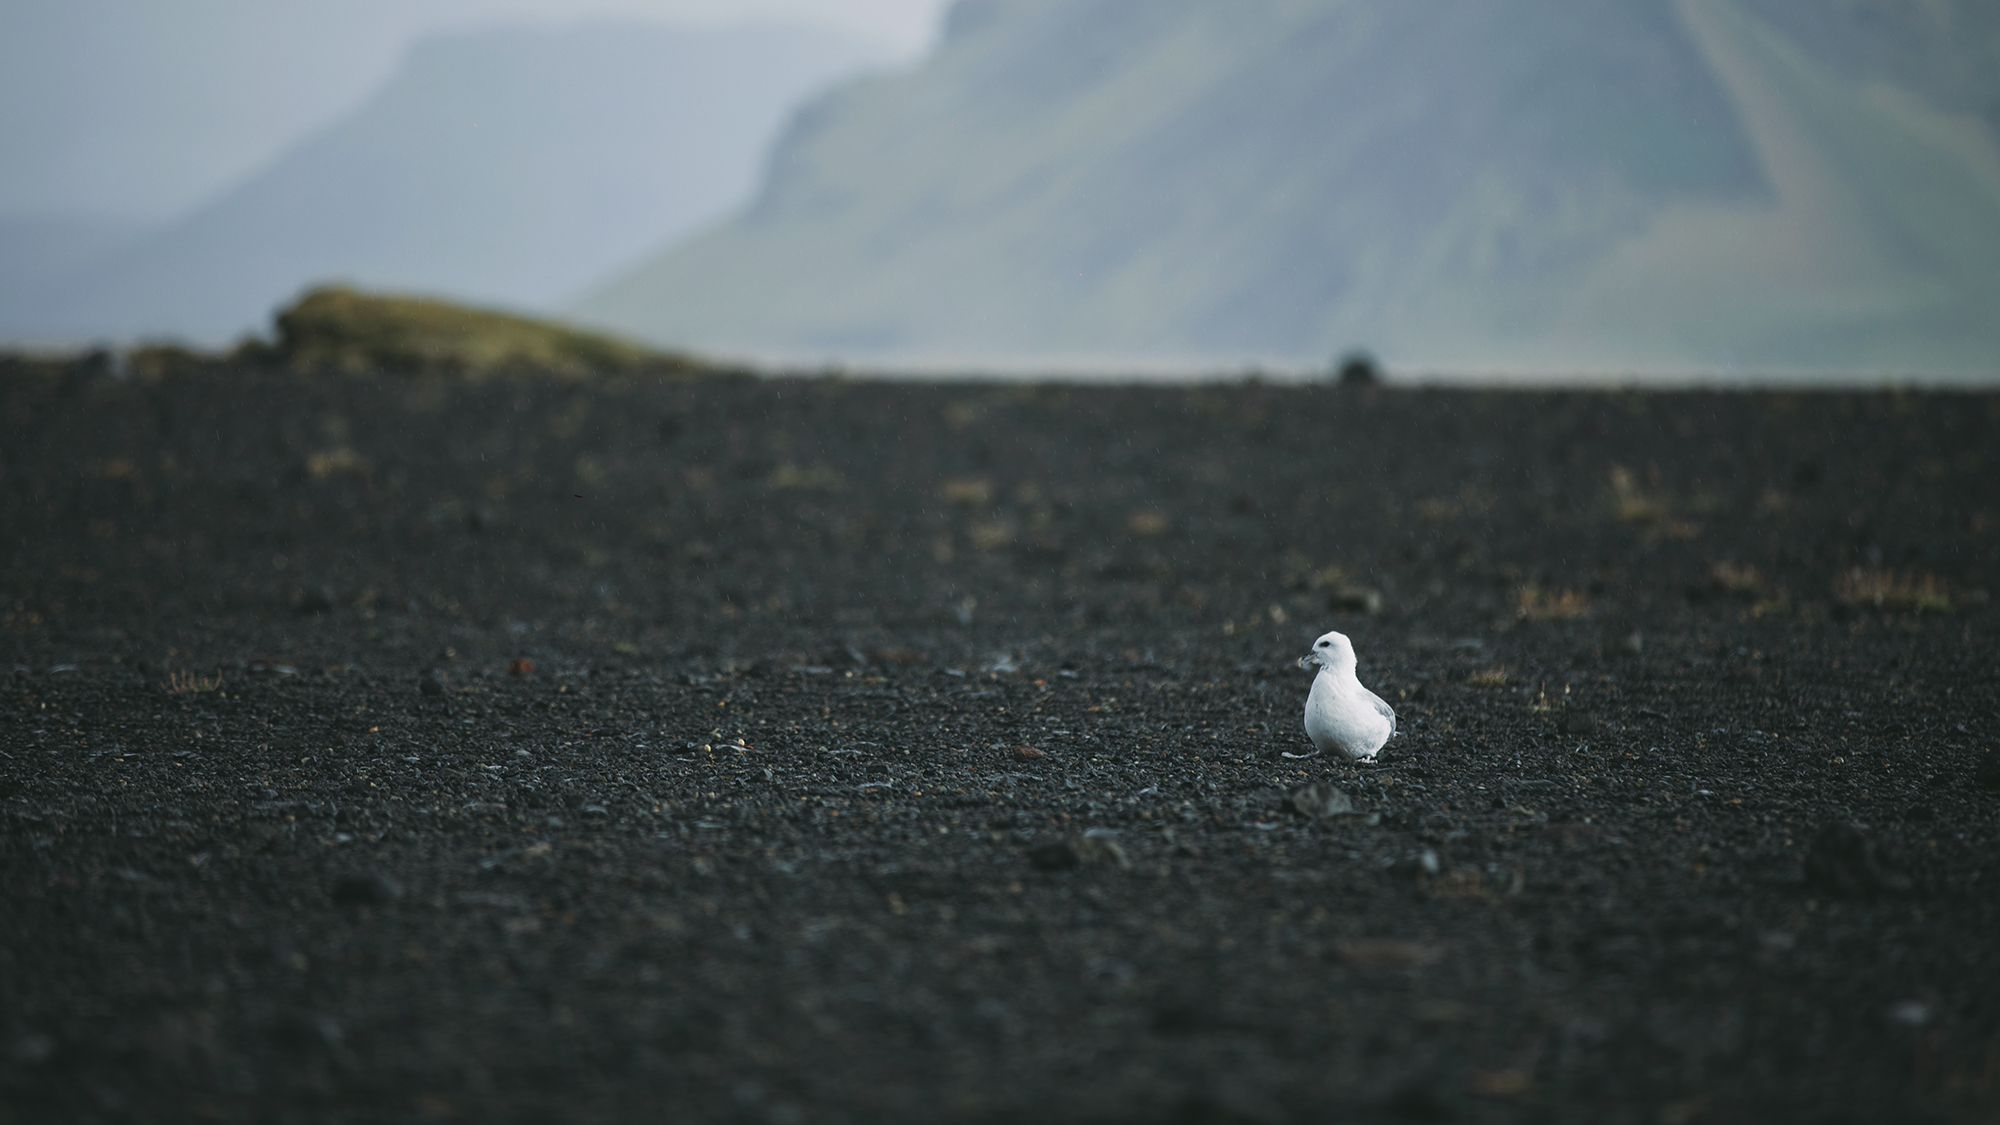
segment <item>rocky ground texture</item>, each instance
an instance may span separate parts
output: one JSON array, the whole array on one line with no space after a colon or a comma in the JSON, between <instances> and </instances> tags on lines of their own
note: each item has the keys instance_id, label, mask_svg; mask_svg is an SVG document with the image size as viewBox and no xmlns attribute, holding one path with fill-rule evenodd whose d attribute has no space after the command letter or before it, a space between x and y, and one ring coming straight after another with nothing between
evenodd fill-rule
<instances>
[{"instance_id":1,"label":"rocky ground texture","mask_svg":"<svg viewBox=\"0 0 2000 1125\"><path fill-rule=\"evenodd\" d=\"M2000 395L1935 393L1542 393L1318 386L1078 387L737 378L582 380L316 377L199 365L150 379L10 360L0 378L0 1121L1148 1121L1991 1122L2000 1118L2000 620ZM1398 708L1401 730L1374 766L1303 756L1301 653L1329 627L1353 636L1364 681Z\"/></svg>"}]
</instances>

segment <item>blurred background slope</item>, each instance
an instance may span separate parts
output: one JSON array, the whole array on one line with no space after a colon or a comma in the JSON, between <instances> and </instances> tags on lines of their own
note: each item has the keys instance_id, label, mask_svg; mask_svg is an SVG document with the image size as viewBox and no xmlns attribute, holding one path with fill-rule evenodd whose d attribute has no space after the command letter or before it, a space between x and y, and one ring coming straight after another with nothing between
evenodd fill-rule
<instances>
[{"instance_id":1,"label":"blurred background slope","mask_svg":"<svg viewBox=\"0 0 2000 1125\"><path fill-rule=\"evenodd\" d=\"M1334 355L1364 347L1401 372L1471 376L2000 377L2000 12L1979 0L967 0L374 0L270 6L247 0L77 0L0 8L0 341L59 344L166 337L214 346L254 329L310 285L337 282L574 318L659 344L764 360L1040 371L1321 371Z\"/></svg>"},{"instance_id":2,"label":"blurred background slope","mask_svg":"<svg viewBox=\"0 0 2000 1125\"><path fill-rule=\"evenodd\" d=\"M890 55L884 44L838 32L798 27L673 28L652 24L606 23L442 34L417 43L387 82L355 110L296 142L269 163L179 218L122 243L101 235L105 249L63 275L52 261L13 283L0 328L18 337L171 336L213 345L266 324L270 311L311 282L332 279L523 308L549 308L606 273L739 203L751 189L764 147L801 96ZM41 226L25 224L17 243L28 246Z\"/></svg>"},{"instance_id":3,"label":"blurred background slope","mask_svg":"<svg viewBox=\"0 0 2000 1125\"><path fill-rule=\"evenodd\" d=\"M1619 3L1246 0L963 0L950 10L941 44L920 69L840 88L792 119L756 199L731 220L629 272L573 306L578 316L666 343L786 355L990 364L1070 362L1320 364L1342 348L1369 346L1394 366L1472 373L1878 373L1990 379L2000 358L2000 162L1994 145L2000 6L1957 0L1623 0Z\"/></svg>"}]
</instances>

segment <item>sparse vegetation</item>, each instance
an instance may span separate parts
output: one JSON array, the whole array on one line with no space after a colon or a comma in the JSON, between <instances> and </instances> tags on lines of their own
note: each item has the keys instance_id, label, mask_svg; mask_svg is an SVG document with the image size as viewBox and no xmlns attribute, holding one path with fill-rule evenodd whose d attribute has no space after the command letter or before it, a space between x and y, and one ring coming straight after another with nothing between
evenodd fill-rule
<instances>
[{"instance_id":1,"label":"sparse vegetation","mask_svg":"<svg viewBox=\"0 0 2000 1125\"><path fill-rule=\"evenodd\" d=\"M1617 519L1646 528L1649 533L1681 540L1690 540L1699 536L1702 528L1699 522L1675 515L1675 507L1666 495L1658 490L1657 472L1647 486L1642 486L1630 469L1620 465L1613 465L1610 472L1610 500L1612 509ZM1710 511L1717 506L1712 499L1697 498L1691 506L1695 511Z\"/></svg>"},{"instance_id":2,"label":"sparse vegetation","mask_svg":"<svg viewBox=\"0 0 2000 1125\"><path fill-rule=\"evenodd\" d=\"M1618 519L1625 522L1640 524L1655 524L1667 517L1667 507L1664 502L1648 494L1638 483L1633 473L1623 465L1614 465L1610 471L1610 484L1612 507Z\"/></svg>"},{"instance_id":3,"label":"sparse vegetation","mask_svg":"<svg viewBox=\"0 0 2000 1125\"><path fill-rule=\"evenodd\" d=\"M574 379L596 374L694 374L706 369L702 362L681 354L657 352L628 341L543 320L423 297L375 294L336 286L313 289L276 316L276 343L251 342L238 349L237 358L359 373L444 374L475 378L504 373L533 372Z\"/></svg>"},{"instance_id":4,"label":"sparse vegetation","mask_svg":"<svg viewBox=\"0 0 2000 1125\"><path fill-rule=\"evenodd\" d=\"M1929 574L1903 574L1888 569L1855 567L1835 578L1833 593L1842 605L1905 612L1951 613L1953 605L1947 586L1941 579Z\"/></svg>"},{"instance_id":5,"label":"sparse vegetation","mask_svg":"<svg viewBox=\"0 0 2000 1125\"><path fill-rule=\"evenodd\" d=\"M169 694L196 694L217 691L221 685L221 678L218 671L213 677L203 678L192 672L186 673L170 672L166 686Z\"/></svg>"},{"instance_id":6,"label":"sparse vegetation","mask_svg":"<svg viewBox=\"0 0 2000 1125\"><path fill-rule=\"evenodd\" d=\"M1573 590L1548 590L1534 584L1527 584L1517 589L1515 598L1517 617L1522 620L1542 622L1575 620L1588 614L1589 600L1585 592Z\"/></svg>"},{"instance_id":7,"label":"sparse vegetation","mask_svg":"<svg viewBox=\"0 0 2000 1125\"><path fill-rule=\"evenodd\" d=\"M1769 590L1768 584L1755 566L1724 560L1711 565L1710 575L1716 589L1723 592L1748 597L1760 597Z\"/></svg>"}]
</instances>

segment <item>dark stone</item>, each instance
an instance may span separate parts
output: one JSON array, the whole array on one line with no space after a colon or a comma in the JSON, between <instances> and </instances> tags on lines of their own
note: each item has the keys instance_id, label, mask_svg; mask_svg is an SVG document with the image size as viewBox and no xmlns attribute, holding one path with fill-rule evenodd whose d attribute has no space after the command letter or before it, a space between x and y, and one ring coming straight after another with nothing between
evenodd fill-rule
<instances>
[{"instance_id":1,"label":"dark stone","mask_svg":"<svg viewBox=\"0 0 2000 1125\"><path fill-rule=\"evenodd\" d=\"M318 584L305 588L299 595L295 605L296 610L302 614L323 614L331 612L335 608L336 596L332 586L324 584Z\"/></svg>"},{"instance_id":2,"label":"dark stone","mask_svg":"<svg viewBox=\"0 0 2000 1125\"><path fill-rule=\"evenodd\" d=\"M1329 783L1315 782L1295 788L1285 795L1284 804L1287 809L1298 815L1313 819L1349 814L1353 812L1353 802L1347 793Z\"/></svg>"},{"instance_id":3,"label":"dark stone","mask_svg":"<svg viewBox=\"0 0 2000 1125\"><path fill-rule=\"evenodd\" d=\"M1086 836L1072 836L1060 841L1038 846L1029 850L1028 857L1032 865L1042 871L1065 871L1087 866L1114 866L1121 869L1130 868L1130 862L1121 846L1109 838Z\"/></svg>"},{"instance_id":4,"label":"dark stone","mask_svg":"<svg viewBox=\"0 0 2000 1125\"><path fill-rule=\"evenodd\" d=\"M341 906L380 906L393 902L401 896L401 889L394 881L383 875L371 872L353 872L339 875L332 884L330 893L333 901Z\"/></svg>"},{"instance_id":5,"label":"dark stone","mask_svg":"<svg viewBox=\"0 0 2000 1125\"><path fill-rule=\"evenodd\" d=\"M1990 790L2000 790L2000 750L1988 749L1982 754L1974 772L1974 781L1980 788Z\"/></svg>"},{"instance_id":6,"label":"dark stone","mask_svg":"<svg viewBox=\"0 0 2000 1125\"><path fill-rule=\"evenodd\" d=\"M1858 825L1836 821L1824 824L1815 834L1808 848L1804 864L1805 883L1808 887L1843 897L1865 898L1883 894L1900 894L1912 889L1912 880L1906 872L1903 852L1894 840L1872 833Z\"/></svg>"},{"instance_id":7,"label":"dark stone","mask_svg":"<svg viewBox=\"0 0 2000 1125\"><path fill-rule=\"evenodd\" d=\"M1563 733L1576 736L1587 736L1596 734L1600 726L1594 712L1583 709L1574 709L1565 712L1560 723Z\"/></svg>"},{"instance_id":8,"label":"dark stone","mask_svg":"<svg viewBox=\"0 0 2000 1125\"><path fill-rule=\"evenodd\" d=\"M298 1050L331 1049L340 1047L345 1037L337 1021L325 1014L302 1010L282 1012L273 1022L271 1030L273 1040L282 1046Z\"/></svg>"}]
</instances>

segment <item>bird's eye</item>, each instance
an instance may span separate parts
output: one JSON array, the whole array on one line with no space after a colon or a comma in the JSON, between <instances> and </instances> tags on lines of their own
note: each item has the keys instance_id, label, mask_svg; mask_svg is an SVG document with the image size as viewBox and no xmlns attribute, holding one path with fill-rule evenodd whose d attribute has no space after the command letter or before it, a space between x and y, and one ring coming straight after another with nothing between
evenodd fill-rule
<instances>
[{"instance_id":1,"label":"bird's eye","mask_svg":"<svg viewBox=\"0 0 2000 1125\"><path fill-rule=\"evenodd\" d=\"M1318 642L1318 647L1328 647L1329 642L1321 640L1323 641Z\"/></svg>"}]
</instances>

